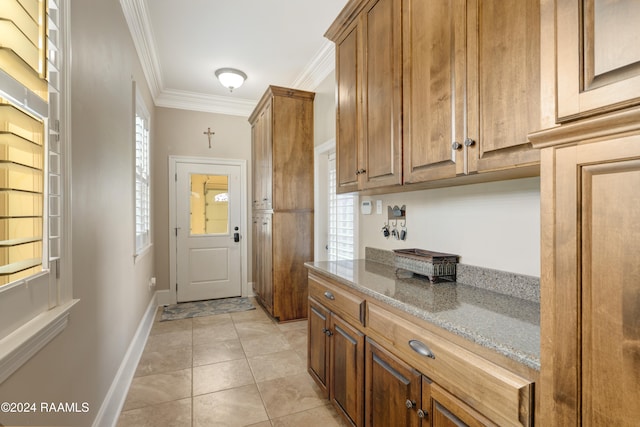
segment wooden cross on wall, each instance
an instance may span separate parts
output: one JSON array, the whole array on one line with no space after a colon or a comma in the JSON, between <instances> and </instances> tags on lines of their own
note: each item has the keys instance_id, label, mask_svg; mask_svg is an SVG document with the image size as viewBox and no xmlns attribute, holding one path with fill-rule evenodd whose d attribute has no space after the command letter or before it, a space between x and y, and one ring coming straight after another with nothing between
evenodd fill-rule
<instances>
[{"instance_id":1,"label":"wooden cross on wall","mask_svg":"<svg viewBox=\"0 0 640 427\"><path fill-rule=\"evenodd\" d=\"M209 148L211 148L211 137L216 133L211 131L210 127L207 129L208 130L202 133L208 136Z\"/></svg>"}]
</instances>

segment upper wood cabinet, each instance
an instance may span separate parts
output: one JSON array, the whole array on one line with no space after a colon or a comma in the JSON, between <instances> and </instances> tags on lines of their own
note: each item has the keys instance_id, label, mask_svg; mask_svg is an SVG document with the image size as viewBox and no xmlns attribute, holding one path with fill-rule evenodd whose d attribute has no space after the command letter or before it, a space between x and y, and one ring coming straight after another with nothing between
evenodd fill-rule
<instances>
[{"instance_id":1,"label":"upper wood cabinet","mask_svg":"<svg viewBox=\"0 0 640 427\"><path fill-rule=\"evenodd\" d=\"M403 46L404 62L403 85L404 96L403 113L404 183L415 183L535 164L539 162L539 153L532 149L527 139L528 132L540 126L540 50L539 45L540 23L539 0L480 1L476 0L461 0L446 2L427 2L412 0L403 0Z\"/></svg>"},{"instance_id":2,"label":"upper wood cabinet","mask_svg":"<svg viewBox=\"0 0 640 427\"><path fill-rule=\"evenodd\" d=\"M342 192L435 181L465 175L531 166L528 175L538 174L539 152L531 148L526 134L540 127L541 107L540 80L540 0L510 0L500 1L458 0L435 2L411 0L351 0L325 35L336 43L336 74L338 89L337 128L337 150L338 190Z\"/></svg>"},{"instance_id":3,"label":"upper wood cabinet","mask_svg":"<svg viewBox=\"0 0 640 427\"><path fill-rule=\"evenodd\" d=\"M557 0L556 24L557 92L557 114L558 122L565 122L574 119L624 108L640 104L640 50L638 46L640 38L640 2L633 0L606 1L602 0Z\"/></svg>"},{"instance_id":4,"label":"upper wood cabinet","mask_svg":"<svg viewBox=\"0 0 640 427\"><path fill-rule=\"evenodd\" d=\"M401 82L402 64L401 3L395 0L370 0L365 2L353 2L347 5L326 36L336 42L336 74L338 89L337 128L337 192L344 192L402 184L402 142L401 138L402 120L402 93Z\"/></svg>"},{"instance_id":5,"label":"upper wood cabinet","mask_svg":"<svg viewBox=\"0 0 640 427\"><path fill-rule=\"evenodd\" d=\"M249 119L252 126L253 172L253 209L293 210L313 209L313 105L315 93L274 86L270 86L261 99Z\"/></svg>"}]
</instances>

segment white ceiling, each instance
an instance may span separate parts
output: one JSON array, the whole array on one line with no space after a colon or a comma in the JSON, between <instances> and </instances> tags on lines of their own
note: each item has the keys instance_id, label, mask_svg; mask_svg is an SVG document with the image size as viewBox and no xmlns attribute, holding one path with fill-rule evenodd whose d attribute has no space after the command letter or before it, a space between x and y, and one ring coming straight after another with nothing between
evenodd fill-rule
<instances>
[{"instance_id":1,"label":"white ceiling","mask_svg":"<svg viewBox=\"0 0 640 427\"><path fill-rule=\"evenodd\" d=\"M175 108L248 116L268 86L273 85L312 90L334 69L334 45L322 36L348 0L120 0L131 33L156 105ZM236 68L245 72L248 78L244 85L231 93L218 82L214 74L216 69L227 67Z\"/></svg>"}]
</instances>

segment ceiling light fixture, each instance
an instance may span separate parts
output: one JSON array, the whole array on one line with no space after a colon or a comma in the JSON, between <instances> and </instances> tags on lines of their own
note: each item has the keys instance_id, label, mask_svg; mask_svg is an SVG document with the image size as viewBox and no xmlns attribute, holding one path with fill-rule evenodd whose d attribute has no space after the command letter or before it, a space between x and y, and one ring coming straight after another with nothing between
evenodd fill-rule
<instances>
[{"instance_id":1,"label":"ceiling light fixture","mask_svg":"<svg viewBox=\"0 0 640 427\"><path fill-rule=\"evenodd\" d=\"M243 72L239 70L231 68L222 68L215 71L215 75L223 86L227 88L232 92L234 88L235 89L239 88L244 82L247 78L247 75Z\"/></svg>"}]
</instances>

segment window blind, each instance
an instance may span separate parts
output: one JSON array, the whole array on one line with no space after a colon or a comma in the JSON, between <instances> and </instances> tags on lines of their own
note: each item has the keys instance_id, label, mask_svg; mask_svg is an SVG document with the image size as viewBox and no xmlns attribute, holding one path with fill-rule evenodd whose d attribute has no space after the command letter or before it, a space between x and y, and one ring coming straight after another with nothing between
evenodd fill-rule
<instances>
[{"instance_id":1,"label":"window blind","mask_svg":"<svg viewBox=\"0 0 640 427\"><path fill-rule=\"evenodd\" d=\"M43 210L43 187L44 125L43 121L29 114L7 100L0 98L0 285L35 274L41 269L42 259Z\"/></svg>"},{"instance_id":2,"label":"window blind","mask_svg":"<svg viewBox=\"0 0 640 427\"><path fill-rule=\"evenodd\" d=\"M138 104L136 110L135 128L136 162L136 212L135 216L136 228L136 253L138 253L150 244L150 176L149 153L149 130L148 117L140 104L142 101L138 95L136 98Z\"/></svg>"},{"instance_id":3,"label":"window blind","mask_svg":"<svg viewBox=\"0 0 640 427\"><path fill-rule=\"evenodd\" d=\"M0 16L0 79L2 91L0 95L0 286L42 272L44 219L46 118L48 110L49 88L47 77L47 39L48 21L46 0L3 0Z\"/></svg>"},{"instance_id":4,"label":"window blind","mask_svg":"<svg viewBox=\"0 0 640 427\"><path fill-rule=\"evenodd\" d=\"M47 7L46 0L2 0L2 6L0 20L0 68L6 73L44 100L48 100L47 65Z\"/></svg>"},{"instance_id":5,"label":"window blind","mask_svg":"<svg viewBox=\"0 0 640 427\"><path fill-rule=\"evenodd\" d=\"M354 197L350 195L336 194L336 166L335 151L329 155L328 164L329 169L328 178L329 207L328 248L328 260L332 261L339 260L350 260L355 258L355 206Z\"/></svg>"}]
</instances>

